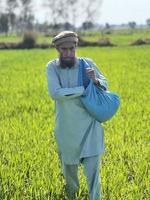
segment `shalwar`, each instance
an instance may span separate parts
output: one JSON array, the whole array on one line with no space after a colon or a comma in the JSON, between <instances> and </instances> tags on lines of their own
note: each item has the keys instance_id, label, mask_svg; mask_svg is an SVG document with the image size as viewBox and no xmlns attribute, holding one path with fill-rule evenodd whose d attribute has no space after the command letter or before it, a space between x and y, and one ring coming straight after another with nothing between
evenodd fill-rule
<instances>
[{"instance_id":1,"label":"shalwar","mask_svg":"<svg viewBox=\"0 0 150 200\"><path fill-rule=\"evenodd\" d=\"M69 68L63 68L60 66L59 59L55 59L49 62L46 69L47 74L48 86L49 93L52 98L55 102L55 136L58 148L58 150L61 155L63 161L67 164L78 164L81 158L89 157L101 154L103 154L105 149L104 138L104 131L102 125L91 116L84 107L79 97L84 93L84 87L78 85L78 81L79 59L81 58L77 58L76 63L73 67ZM87 58L83 58L88 62L91 67L96 71L96 76L99 80L101 85L107 89L107 80L97 68L93 61Z\"/></svg>"},{"instance_id":2,"label":"shalwar","mask_svg":"<svg viewBox=\"0 0 150 200\"><path fill-rule=\"evenodd\" d=\"M99 200L101 199L100 194L100 178L99 174L100 168L100 155L96 155L98 156L95 156L83 158L80 161L81 165L82 163L84 167L84 172L87 180L90 197L90 200ZM73 165L66 165L63 161L61 162L62 166L63 174L65 178L66 182L66 189L70 200L75 198L76 191L77 193L79 189L78 170L79 164Z\"/></svg>"}]
</instances>

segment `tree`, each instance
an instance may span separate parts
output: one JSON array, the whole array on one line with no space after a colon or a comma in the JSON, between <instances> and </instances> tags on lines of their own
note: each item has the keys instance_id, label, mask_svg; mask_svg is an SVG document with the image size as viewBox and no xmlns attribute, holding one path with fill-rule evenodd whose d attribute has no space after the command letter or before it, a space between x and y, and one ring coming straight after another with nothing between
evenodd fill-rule
<instances>
[{"instance_id":1,"label":"tree","mask_svg":"<svg viewBox=\"0 0 150 200\"><path fill-rule=\"evenodd\" d=\"M67 0L67 3L66 1L68 8L68 10L70 11L69 14L70 22L73 26L75 30L76 23L76 19L78 15L78 9L80 0L75 0L77 1L71 0Z\"/></svg>"},{"instance_id":2,"label":"tree","mask_svg":"<svg viewBox=\"0 0 150 200\"><path fill-rule=\"evenodd\" d=\"M70 11L68 12L70 4L73 1L71 0L54 0L56 1L52 0L47 0L47 2L43 4L45 6L49 8L51 18L50 19L52 24L54 25L56 24L68 22L69 16Z\"/></svg>"},{"instance_id":3,"label":"tree","mask_svg":"<svg viewBox=\"0 0 150 200\"><path fill-rule=\"evenodd\" d=\"M68 5L68 9L70 14L69 18L72 19L73 19L72 22L75 26L76 25L76 21L80 21L80 23L83 22L83 23L85 22L88 23L84 25L89 25L89 28L92 28L93 24L97 21L95 20L98 19L100 15L100 11L102 0L84 0L75 0L77 1L72 0L68 0L67 5Z\"/></svg>"},{"instance_id":4,"label":"tree","mask_svg":"<svg viewBox=\"0 0 150 200\"><path fill-rule=\"evenodd\" d=\"M150 26L150 18L146 20L146 22L149 28Z\"/></svg>"},{"instance_id":5,"label":"tree","mask_svg":"<svg viewBox=\"0 0 150 200\"><path fill-rule=\"evenodd\" d=\"M65 30L70 30L74 29L74 27L71 23L67 22L66 21L63 25Z\"/></svg>"},{"instance_id":6,"label":"tree","mask_svg":"<svg viewBox=\"0 0 150 200\"><path fill-rule=\"evenodd\" d=\"M101 4L102 0L79 0L56 0L47 0L47 3L44 4L44 6L48 7L50 12L51 20L52 23L54 24L65 23L67 22L75 26L77 21L80 21L80 23L85 22L92 22L92 24L95 20L95 19L99 17Z\"/></svg>"},{"instance_id":7,"label":"tree","mask_svg":"<svg viewBox=\"0 0 150 200\"><path fill-rule=\"evenodd\" d=\"M36 28L34 29L40 32L44 32L48 34L49 35L48 33L49 29L53 29L50 27L52 26L47 23L48 22L40 23L37 21L34 26Z\"/></svg>"},{"instance_id":8,"label":"tree","mask_svg":"<svg viewBox=\"0 0 150 200\"><path fill-rule=\"evenodd\" d=\"M51 18L50 19L53 25L60 23L59 22L59 16L60 18L59 13L60 13L59 8L61 5L61 1L59 0L56 1L56 0L55 1L51 0L47 0L47 2L43 4L44 6L49 8Z\"/></svg>"},{"instance_id":9,"label":"tree","mask_svg":"<svg viewBox=\"0 0 150 200\"><path fill-rule=\"evenodd\" d=\"M99 17L97 16L100 15L100 9L102 1L100 0L91 0L93 1L89 0L87 3L86 9L87 13L87 15L86 19L90 21L95 21L95 18Z\"/></svg>"},{"instance_id":10,"label":"tree","mask_svg":"<svg viewBox=\"0 0 150 200\"><path fill-rule=\"evenodd\" d=\"M131 29L135 29L136 25L136 22L132 21L134 22L129 22L128 24Z\"/></svg>"},{"instance_id":11,"label":"tree","mask_svg":"<svg viewBox=\"0 0 150 200\"><path fill-rule=\"evenodd\" d=\"M1 10L0 8L0 12L1 14L2 6L2 1L0 0L0 6Z\"/></svg>"},{"instance_id":12,"label":"tree","mask_svg":"<svg viewBox=\"0 0 150 200\"><path fill-rule=\"evenodd\" d=\"M4 13L3 13L1 14L0 15L0 32L7 33L8 33L9 27L8 20L9 22L8 17L8 15Z\"/></svg>"},{"instance_id":13,"label":"tree","mask_svg":"<svg viewBox=\"0 0 150 200\"><path fill-rule=\"evenodd\" d=\"M18 4L16 0L6 0L6 11L8 14L8 20L9 26L9 30L12 32L16 23L16 19L15 10L18 6Z\"/></svg>"},{"instance_id":14,"label":"tree","mask_svg":"<svg viewBox=\"0 0 150 200\"><path fill-rule=\"evenodd\" d=\"M105 29L107 30L111 29L109 28L111 27L109 23L106 23L105 25Z\"/></svg>"},{"instance_id":15,"label":"tree","mask_svg":"<svg viewBox=\"0 0 150 200\"><path fill-rule=\"evenodd\" d=\"M95 26L94 25L92 22L88 21L82 23L82 28L85 30L91 29Z\"/></svg>"},{"instance_id":16,"label":"tree","mask_svg":"<svg viewBox=\"0 0 150 200\"><path fill-rule=\"evenodd\" d=\"M21 15L20 15L19 19L20 27L22 27L21 30L23 32L26 30L31 30L29 29L33 28L34 19L34 15L32 13L32 0L19 0L20 8Z\"/></svg>"}]
</instances>

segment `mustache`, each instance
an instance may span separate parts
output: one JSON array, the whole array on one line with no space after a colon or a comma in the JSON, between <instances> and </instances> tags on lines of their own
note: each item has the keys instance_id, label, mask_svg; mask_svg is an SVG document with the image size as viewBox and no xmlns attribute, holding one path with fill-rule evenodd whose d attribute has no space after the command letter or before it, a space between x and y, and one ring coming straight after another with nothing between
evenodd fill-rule
<instances>
[{"instance_id":1,"label":"mustache","mask_svg":"<svg viewBox=\"0 0 150 200\"><path fill-rule=\"evenodd\" d=\"M60 57L60 65L62 68L66 68L69 67L70 68L74 66L76 61L76 58L74 57L64 57L66 58Z\"/></svg>"}]
</instances>

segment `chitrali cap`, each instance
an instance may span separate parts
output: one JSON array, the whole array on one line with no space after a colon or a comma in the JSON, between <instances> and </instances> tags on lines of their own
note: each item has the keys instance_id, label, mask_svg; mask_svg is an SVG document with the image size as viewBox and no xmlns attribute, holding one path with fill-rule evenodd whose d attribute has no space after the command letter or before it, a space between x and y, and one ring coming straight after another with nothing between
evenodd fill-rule
<instances>
[{"instance_id":1,"label":"chitrali cap","mask_svg":"<svg viewBox=\"0 0 150 200\"><path fill-rule=\"evenodd\" d=\"M52 42L56 47L65 42L75 42L77 45L78 41L78 37L77 33L70 31L65 31L61 32L52 39Z\"/></svg>"}]
</instances>

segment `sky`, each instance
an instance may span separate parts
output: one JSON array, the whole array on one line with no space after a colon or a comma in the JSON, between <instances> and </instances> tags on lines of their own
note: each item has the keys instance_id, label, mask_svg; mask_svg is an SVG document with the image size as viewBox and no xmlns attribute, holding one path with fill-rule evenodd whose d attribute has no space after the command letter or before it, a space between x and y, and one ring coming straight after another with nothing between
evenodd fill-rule
<instances>
[{"instance_id":1,"label":"sky","mask_svg":"<svg viewBox=\"0 0 150 200\"><path fill-rule=\"evenodd\" d=\"M134 21L138 24L144 24L146 23L146 19L150 18L150 0L103 0L102 7L101 5L100 12L100 17L98 21L100 24L104 24L107 22L111 24L118 24L127 23L130 21ZM40 22L42 22L48 20L49 16L47 11L46 13L45 10L42 11L41 6L41 2L44 2L40 0L35 0L36 2L37 7L35 13L36 16ZM81 21L77 21L78 26L80 22Z\"/></svg>"},{"instance_id":2,"label":"sky","mask_svg":"<svg viewBox=\"0 0 150 200\"><path fill-rule=\"evenodd\" d=\"M100 21L101 23L106 22L112 23L116 24L127 23L130 21L135 21L140 24L144 24L146 20L146 19L150 18L150 0L103 0L103 4L102 4Z\"/></svg>"}]
</instances>

